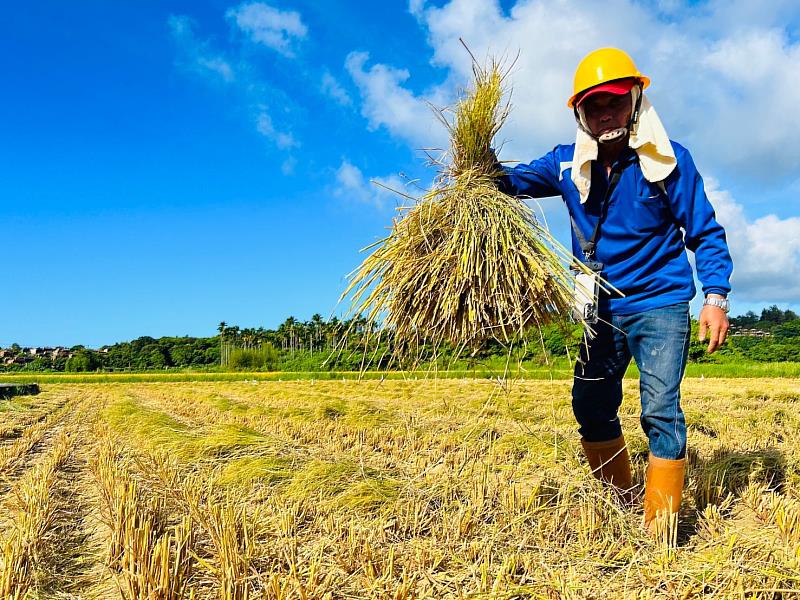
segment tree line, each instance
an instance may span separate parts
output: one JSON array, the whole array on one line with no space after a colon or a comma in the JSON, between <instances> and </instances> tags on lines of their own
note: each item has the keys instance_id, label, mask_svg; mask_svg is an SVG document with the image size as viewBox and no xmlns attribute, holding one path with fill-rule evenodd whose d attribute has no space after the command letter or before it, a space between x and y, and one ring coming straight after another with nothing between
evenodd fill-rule
<instances>
[{"instance_id":1,"label":"tree line","mask_svg":"<svg viewBox=\"0 0 800 600\"><path fill-rule=\"evenodd\" d=\"M75 346L59 356L40 355L2 366L5 371L138 371L172 369L304 371L353 370L406 365L391 364L392 343L391 332L379 334L362 316L351 319L325 318L316 313L306 322L290 316L275 329L243 328L220 321L216 337L142 337L97 349ZM732 332L726 344L712 356L705 352L705 344L696 341L697 323L693 323L694 336L690 346L690 360L697 362L745 360L769 362L784 361L800 362L800 317L792 311L772 306L762 310L760 315L753 312L731 318ZM533 342L518 350L515 358L544 364L555 357L574 356L581 337L581 328L566 322L545 326ZM445 344L435 350L441 368L472 368L477 365L503 362L509 350L497 343L487 342L478 353L456 357L454 350ZM26 350L15 344L5 354L22 356Z\"/></svg>"},{"instance_id":2,"label":"tree line","mask_svg":"<svg viewBox=\"0 0 800 600\"><path fill-rule=\"evenodd\" d=\"M94 349L77 344L58 356L40 352L36 355L26 354L31 351L14 343L6 352L7 358L20 361L1 365L0 369L7 371L142 371L158 369L219 369L223 367L223 353L228 352L233 361L225 361L230 369L251 368L271 370L344 370L359 369L369 340L376 339L375 330L363 317L348 319L331 318L326 320L319 314L314 314L308 322L289 317L275 329L257 328L243 328L223 322L219 323L216 337L165 337L155 338L147 336Z\"/></svg>"}]
</instances>

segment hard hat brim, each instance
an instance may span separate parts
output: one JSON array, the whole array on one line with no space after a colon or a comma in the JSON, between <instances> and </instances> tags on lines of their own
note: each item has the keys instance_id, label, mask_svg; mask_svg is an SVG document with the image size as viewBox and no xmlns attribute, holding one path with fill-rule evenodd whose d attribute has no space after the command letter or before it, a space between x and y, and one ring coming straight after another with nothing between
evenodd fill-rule
<instances>
[{"instance_id":1,"label":"hard hat brim","mask_svg":"<svg viewBox=\"0 0 800 600\"><path fill-rule=\"evenodd\" d=\"M616 80L595 86L584 92L575 100L575 107L579 106L589 98L599 93L607 93L615 95L621 95L628 94L637 81L633 78L626 78L624 79Z\"/></svg>"},{"instance_id":2,"label":"hard hat brim","mask_svg":"<svg viewBox=\"0 0 800 600\"><path fill-rule=\"evenodd\" d=\"M574 108L588 97L596 93L605 92L619 94L628 93L634 84L640 83L643 89L648 88L651 79L638 73L636 77L624 78L604 83L579 92L575 94L568 100L567 105L570 108ZM623 90L624 84L620 85L620 82L627 82L631 82L627 88Z\"/></svg>"}]
</instances>

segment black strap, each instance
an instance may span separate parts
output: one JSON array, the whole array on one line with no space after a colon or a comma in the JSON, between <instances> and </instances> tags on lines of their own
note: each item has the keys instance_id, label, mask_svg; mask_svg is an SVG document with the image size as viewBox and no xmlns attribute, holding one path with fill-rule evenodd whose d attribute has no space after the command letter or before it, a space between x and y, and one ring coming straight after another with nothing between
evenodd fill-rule
<instances>
[{"instance_id":1,"label":"black strap","mask_svg":"<svg viewBox=\"0 0 800 600\"><path fill-rule=\"evenodd\" d=\"M615 166L612 170L606 192L600 206L600 213L591 238L587 241L578 227L573 217L570 216L571 224L584 254L585 259L589 261L594 254L596 248L596 244L600 231L602 222L604 219L608 201L621 176L620 170Z\"/></svg>"}]
</instances>

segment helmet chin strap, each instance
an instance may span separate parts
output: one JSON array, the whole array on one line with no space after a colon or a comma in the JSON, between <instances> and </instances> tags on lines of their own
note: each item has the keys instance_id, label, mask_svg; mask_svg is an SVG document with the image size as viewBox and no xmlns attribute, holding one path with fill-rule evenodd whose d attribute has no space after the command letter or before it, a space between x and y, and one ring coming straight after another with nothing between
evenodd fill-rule
<instances>
[{"instance_id":1,"label":"helmet chin strap","mask_svg":"<svg viewBox=\"0 0 800 600\"><path fill-rule=\"evenodd\" d=\"M601 144L608 144L617 142L630 132L635 133L638 123L641 106L642 96L642 90L640 85L634 85L631 89L631 96L633 109L628 124L624 127L617 128L603 133L599 135L594 134L589 128L585 121L583 110L577 106L574 110L575 117L579 127L591 137Z\"/></svg>"}]
</instances>

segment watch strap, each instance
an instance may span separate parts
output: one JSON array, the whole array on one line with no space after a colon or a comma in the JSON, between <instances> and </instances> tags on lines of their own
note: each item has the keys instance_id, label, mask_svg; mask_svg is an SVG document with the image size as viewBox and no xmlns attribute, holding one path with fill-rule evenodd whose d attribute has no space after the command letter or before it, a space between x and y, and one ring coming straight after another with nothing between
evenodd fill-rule
<instances>
[{"instance_id":1,"label":"watch strap","mask_svg":"<svg viewBox=\"0 0 800 600\"><path fill-rule=\"evenodd\" d=\"M717 307L721 309L728 314L730 306L729 299L725 298L706 297L704 300L704 305L709 305Z\"/></svg>"}]
</instances>

